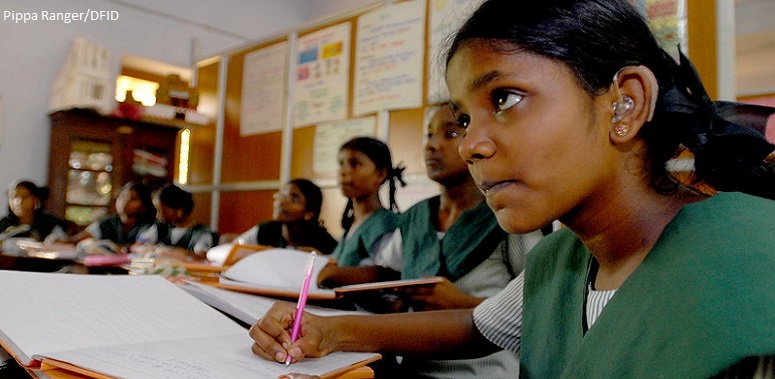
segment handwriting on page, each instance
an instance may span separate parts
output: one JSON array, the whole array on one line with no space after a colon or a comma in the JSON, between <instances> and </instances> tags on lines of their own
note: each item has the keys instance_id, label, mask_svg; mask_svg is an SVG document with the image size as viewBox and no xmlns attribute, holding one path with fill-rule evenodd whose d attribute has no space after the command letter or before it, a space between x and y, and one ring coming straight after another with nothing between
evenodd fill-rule
<instances>
[{"instance_id":1,"label":"handwriting on page","mask_svg":"<svg viewBox=\"0 0 775 379\"><path fill-rule=\"evenodd\" d=\"M252 342L246 332L241 334L195 339L163 342L151 344L131 345L57 353L45 354L46 357L68 362L75 365L92 371L105 372L117 377L162 377L170 379L219 378L269 378L293 371L319 375L359 362L374 354L348 353L334 354L321 359L310 359L293 365L289 368L282 364L265 360L253 354L250 349Z\"/></svg>"}]
</instances>

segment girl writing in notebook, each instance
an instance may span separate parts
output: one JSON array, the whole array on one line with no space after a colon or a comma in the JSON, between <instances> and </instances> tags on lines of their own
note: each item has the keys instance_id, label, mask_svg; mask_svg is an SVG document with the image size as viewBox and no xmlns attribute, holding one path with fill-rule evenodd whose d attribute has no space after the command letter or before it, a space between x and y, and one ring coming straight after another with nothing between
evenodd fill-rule
<instances>
[{"instance_id":1,"label":"girl writing in notebook","mask_svg":"<svg viewBox=\"0 0 775 379\"><path fill-rule=\"evenodd\" d=\"M137 241L137 236L153 224L156 211L152 201L151 190L142 183L130 182L124 185L115 201L115 213L104 217L92 223L81 232L70 238L69 242L79 243L79 249L83 249L87 253L117 253L124 252L123 247L128 247Z\"/></svg>"},{"instance_id":2,"label":"girl writing in notebook","mask_svg":"<svg viewBox=\"0 0 775 379\"><path fill-rule=\"evenodd\" d=\"M162 258L182 260L203 260L208 249L218 243L218 234L202 223L195 223L191 217L195 203L192 194L173 184L166 184L153 194L153 202L157 212L157 221L149 228L139 235L137 244L131 249L139 253L152 253Z\"/></svg>"},{"instance_id":3,"label":"girl writing in notebook","mask_svg":"<svg viewBox=\"0 0 775 379\"><path fill-rule=\"evenodd\" d=\"M398 209L395 199L396 184L405 185L402 178L403 167L393 167L390 150L384 142L370 137L356 137L343 144L339 150L339 182L342 193L348 200L342 218L343 236L332 254L340 267L348 267L357 266L360 262L376 252L398 224ZM380 189L387 182L389 189L389 209L385 208L379 195Z\"/></svg>"},{"instance_id":4,"label":"girl writing in notebook","mask_svg":"<svg viewBox=\"0 0 775 379\"><path fill-rule=\"evenodd\" d=\"M251 329L254 353L282 362L288 353L296 360L340 350L368 350L452 358L482 354L503 348L520 354L520 378L668 377L673 378L743 377L774 376L775 336L775 238L771 223L775 201L742 193L767 194L773 187L775 169L764 161L775 149L755 128L761 128L770 109L710 101L688 59L677 62L659 47L641 14L626 0L487 0L455 35L447 57L447 80L457 121L467 131L459 150L500 225L511 234L534 230L557 218L566 226L544 238L528 255L525 274L472 310L438 311L396 315L321 317L304 314L303 337L291 345L287 336L294 308L277 305ZM698 192L691 182L676 180L666 165L684 146L694 154L695 176L720 191L716 195Z\"/></svg>"}]
</instances>

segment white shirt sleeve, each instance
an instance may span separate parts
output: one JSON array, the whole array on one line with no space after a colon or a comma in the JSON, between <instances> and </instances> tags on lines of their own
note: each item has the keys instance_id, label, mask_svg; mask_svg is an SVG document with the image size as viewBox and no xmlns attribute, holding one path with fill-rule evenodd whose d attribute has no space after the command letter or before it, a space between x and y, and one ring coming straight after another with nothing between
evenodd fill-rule
<instances>
[{"instance_id":1,"label":"white shirt sleeve","mask_svg":"<svg viewBox=\"0 0 775 379\"><path fill-rule=\"evenodd\" d=\"M194 246L194 253L200 255L204 255L208 250L214 246L213 237L211 233L201 233L200 237L197 240Z\"/></svg>"},{"instance_id":2,"label":"white shirt sleeve","mask_svg":"<svg viewBox=\"0 0 775 379\"><path fill-rule=\"evenodd\" d=\"M237 244L254 245L259 245L257 238L259 226L257 225L246 231L237 237L233 242Z\"/></svg>"},{"instance_id":3,"label":"white shirt sleeve","mask_svg":"<svg viewBox=\"0 0 775 379\"><path fill-rule=\"evenodd\" d=\"M524 272L522 273L497 294L485 300L474 309L473 319L476 327L482 335L497 346L515 353L519 353L521 346L521 328L523 309Z\"/></svg>"},{"instance_id":4,"label":"white shirt sleeve","mask_svg":"<svg viewBox=\"0 0 775 379\"><path fill-rule=\"evenodd\" d=\"M158 243L158 232L157 225L153 224L140 233L137 237L137 241L147 244L154 244Z\"/></svg>"},{"instance_id":5,"label":"white shirt sleeve","mask_svg":"<svg viewBox=\"0 0 775 379\"><path fill-rule=\"evenodd\" d=\"M85 230L90 234L93 239L98 240L102 238L101 231L99 223L99 221L96 221L87 226Z\"/></svg>"},{"instance_id":6,"label":"white shirt sleeve","mask_svg":"<svg viewBox=\"0 0 775 379\"><path fill-rule=\"evenodd\" d=\"M390 236L390 238L385 240L384 246L373 255L371 265L374 265L386 267L398 272L403 272L402 246L403 244L401 230L397 228Z\"/></svg>"}]
</instances>

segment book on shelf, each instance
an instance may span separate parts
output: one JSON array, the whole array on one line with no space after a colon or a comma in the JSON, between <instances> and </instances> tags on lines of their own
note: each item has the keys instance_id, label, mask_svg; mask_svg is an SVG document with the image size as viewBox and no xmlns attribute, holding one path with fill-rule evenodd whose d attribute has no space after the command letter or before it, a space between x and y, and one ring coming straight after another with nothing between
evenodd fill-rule
<instances>
[{"instance_id":1,"label":"book on shelf","mask_svg":"<svg viewBox=\"0 0 775 379\"><path fill-rule=\"evenodd\" d=\"M282 249L278 248L264 250L245 257L221 273L219 281L219 288L268 296L293 299L298 297L304 277L304 269L308 262L310 253L289 249ZM318 256L314 263L312 279L313 286L310 287L308 298L312 300L326 300L338 298L348 293L356 292L395 289L411 286L433 285L440 282L444 279L437 276L431 277L357 284L338 287L331 289L321 288L316 286L318 276L320 272L331 260L323 256Z\"/></svg>"},{"instance_id":2,"label":"book on shelf","mask_svg":"<svg viewBox=\"0 0 775 379\"><path fill-rule=\"evenodd\" d=\"M23 366L31 370L49 367L57 367L91 377L238 378L275 377L292 371L334 377L378 359L380 355L373 353L335 353L322 358L306 359L290 366L265 360L251 352L252 341L246 329L160 276L108 276L0 271L0 286L3 290L3 310L0 314L0 344Z\"/></svg>"}]
</instances>

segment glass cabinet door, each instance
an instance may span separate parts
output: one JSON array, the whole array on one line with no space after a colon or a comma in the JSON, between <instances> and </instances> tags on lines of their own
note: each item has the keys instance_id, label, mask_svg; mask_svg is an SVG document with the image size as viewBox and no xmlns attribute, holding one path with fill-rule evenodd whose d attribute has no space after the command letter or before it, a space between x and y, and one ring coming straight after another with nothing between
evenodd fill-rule
<instances>
[{"instance_id":1,"label":"glass cabinet door","mask_svg":"<svg viewBox=\"0 0 775 379\"><path fill-rule=\"evenodd\" d=\"M65 217L79 225L86 225L107 214L111 203L113 164L113 160L110 143L104 142L84 140L71 140L67 177L66 204Z\"/></svg>"}]
</instances>

